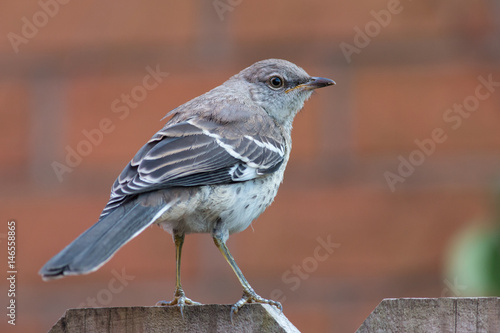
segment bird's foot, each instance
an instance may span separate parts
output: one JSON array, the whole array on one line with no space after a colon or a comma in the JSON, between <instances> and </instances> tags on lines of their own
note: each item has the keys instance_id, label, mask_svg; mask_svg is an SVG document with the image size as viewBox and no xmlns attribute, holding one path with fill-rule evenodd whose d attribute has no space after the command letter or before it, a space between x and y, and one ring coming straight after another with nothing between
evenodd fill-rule
<instances>
[{"instance_id":1,"label":"bird's foot","mask_svg":"<svg viewBox=\"0 0 500 333\"><path fill-rule=\"evenodd\" d=\"M186 297L184 291L181 289L175 291L173 300L169 302L165 301L160 301L156 303L156 306L172 306L177 305L180 309L180 310L182 317L184 317L183 310L185 305L202 305L202 303L197 302L190 299Z\"/></svg>"},{"instance_id":2,"label":"bird's foot","mask_svg":"<svg viewBox=\"0 0 500 333\"><path fill-rule=\"evenodd\" d=\"M245 303L259 303L272 305L276 307L282 312L282 306L280 302L272 300L262 298L261 296L257 295L253 289L249 289L251 290L244 290L243 295L243 297L231 307L231 320L232 322L233 315L237 313Z\"/></svg>"}]
</instances>

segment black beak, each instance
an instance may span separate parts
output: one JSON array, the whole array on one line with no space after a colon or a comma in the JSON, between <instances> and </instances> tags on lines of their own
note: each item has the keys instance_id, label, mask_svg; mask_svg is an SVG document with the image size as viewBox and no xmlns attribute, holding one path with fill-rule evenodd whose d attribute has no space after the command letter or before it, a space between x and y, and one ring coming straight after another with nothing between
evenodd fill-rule
<instances>
[{"instance_id":1,"label":"black beak","mask_svg":"<svg viewBox=\"0 0 500 333\"><path fill-rule=\"evenodd\" d=\"M285 91L285 93L288 93L296 89L308 90L312 90L336 84L333 80L327 78L317 77L310 77L309 81L305 83L301 84L298 85Z\"/></svg>"},{"instance_id":2,"label":"black beak","mask_svg":"<svg viewBox=\"0 0 500 333\"><path fill-rule=\"evenodd\" d=\"M337 84L332 80L327 78L319 77L311 77L309 82L306 83L301 85L304 89L309 90L316 89Z\"/></svg>"}]
</instances>

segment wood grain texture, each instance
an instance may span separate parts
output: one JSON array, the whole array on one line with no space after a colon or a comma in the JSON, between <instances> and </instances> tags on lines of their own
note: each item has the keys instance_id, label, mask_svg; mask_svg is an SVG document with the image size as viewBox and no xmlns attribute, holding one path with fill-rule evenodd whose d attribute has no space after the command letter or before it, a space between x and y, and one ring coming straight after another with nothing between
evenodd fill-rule
<instances>
[{"instance_id":1,"label":"wood grain texture","mask_svg":"<svg viewBox=\"0 0 500 333\"><path fill-rule=\"evenodd\" d=\"M384 299L367 318L357 331L357 333L406 332L425 333L444 332L463 333L479 333L500 332L500 298L492 297L490 298L414 298Z\"/></svg>"},{"instance_id":2,"label":"wood grain texture","mask_svg":"<svg viewBox=\"0 0 500 333\"><path fill-rule=\"evenodd\" d=\"M231 305L215 305L185 306L183 319L178 307L128 307L68 309L66 312L52 328L48 333L71 333L104 332L150 333L159 332L268 332L283 333L287 332L300 333L288 320L285 316L272 306L259 304L247 304L233 318L233 323L231 323L230 314Z\"/></svg>"}]
</instances>

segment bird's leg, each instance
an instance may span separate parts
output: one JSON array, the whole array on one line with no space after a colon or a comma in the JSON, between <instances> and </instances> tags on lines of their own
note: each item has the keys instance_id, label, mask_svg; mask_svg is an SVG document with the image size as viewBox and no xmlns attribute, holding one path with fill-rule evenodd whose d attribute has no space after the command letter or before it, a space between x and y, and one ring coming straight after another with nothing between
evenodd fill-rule
<instances>
[{"instance_id":1,"label":"bird's leg","mask_svg":"<svg viewBox=\"0 0 500 333\"><path fill-rule=\"evenodd\" d=\"M231 307L231 320L234 313L237 313L242 306L246 303L263 303L273 305L280 309L282 312L282 306L279 302L271 300L265 299L258 295L256 293L250 285L237 265L235 261L231 255L225 243L221 237L214 235L213 238L215 244L218 248L235 273L243 288L243 297Z\"/></svg>"},{"instance_id":2,"label":"bird's leg","mask_svg":"<svg viewBox=\"0 0 500 333\"><path fill-rule=\"evenodd\" d=\"M183 315L183 309L184 305L201 305L201 303L193 301L185 296L181 283L181 275L180 271L181 267L181 253L184 240L184 234L174 232L174 239L176 250L176 287L173 300L169 302L163 301L157 302L156 306L168 306L175 305L179 306L182 317Z\"/></svg>"}]
</instances>

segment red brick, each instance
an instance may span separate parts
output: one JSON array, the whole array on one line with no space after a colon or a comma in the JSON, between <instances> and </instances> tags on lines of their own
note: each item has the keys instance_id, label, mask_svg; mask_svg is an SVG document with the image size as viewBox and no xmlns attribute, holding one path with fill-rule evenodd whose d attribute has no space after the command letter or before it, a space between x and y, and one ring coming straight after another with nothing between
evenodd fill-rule
<instances>
[{"instance_id":1,"label":"red brick","mask_svg":"<svg viewBox=\"0 0 500 333\"><path fill-rule=\"evenodd\" d=\"M30 122L29 95L25 82L19 80L8 81L0 81L0 116L2 120L0 123L0 131L2 134L0 142L0 151L3 151L0 155L0 162L3 168L7 169L11 172L19 171L20 167L22 169L27 162L29 154L29 146L30 134L29 136Z\"/></svg>"},{"instance_id":2,"label":"red brick","mask_svg":"<svg viewBox=\"0 0 500 333\"><path fill-rule=\"evenodd\" d=\"M414 140L429 139L434 128L443 128L448 139L439 147L455 150L460 149L479 149L483 147L498 148L500 144L498 115L495 111L500 100L500 94L493 93L491 97L480 103L478 110L467 119L464 119L462 124L456 131L451 128L452 123L443 119L444 113L456 103L462 103L467 96L474 95L476 88L479 84L478 75L487 77L493 70L467 67L462 64L453 64L445 66L423 68L401 67L392 68L386 67L363 71L358 75L353 93L356 99L355 118L355 133L357 140L357 149L361 152L386 152L396 150L415 150ZM493 79L500 76L497 71L493 71Z\"/></svg>"},{"instance_id":3,"label":"red brick","mask_svg":"<svg viewBox=\"0 0 500 333\"><path fill-rule=\"evenodd\" d=\"M72 2L65 5L61 5L58 12L53 18L49 18L48 23L39 29L38 33L26 43L19 46L20 52L31 52L37 50L64 49L78 47L85 45L121 44L134 43L138 41L142 44L147 43L154 43L160 40L164 43L172 43L191 40L194 36L196 25L191 24L196 19L195 3L190 1L172 3L156 2L147 3L140 5L131 1L123 2L118 6L113 2L103 3L89 2L84 3ZM10 6L4 31L8 31L22 36L21 31L23 24L22 17L26 16L30 22L33 22L33 15L42 10L37 2L28 6ZM13 52L12 47L7 39L3 39L0 48L8 52Z\"/></svg>"},{"instance_id":4,"label":"red brick","mask_svg":"<svg viewBox=\"0 0 500 333\"><path fill-rule=\"evenodd\" d=\"M387 9L388 1L383 0L363 4L348 2L333 2L311 1L306 3L297 1L265 3L261 1L245 2L235 7L233 11L224 13L224 17L231 20L232 26L231 32L237 40L247 42L255 42L269 40L289 41L294 40L329 39L333 37L349 37L345 42L352 44L355 33L353 29L356 25L363 30L368 22L375 20L370 12ZM446 27L451 24L444 9L440 11L431 3L412 3L401 1L401 14L391 15L391 20L388 26L381 29L380 36L375 38L400 35L404 33L435 35L447 31ZM284 29L287 31L286 35L282 34Z\"/></svg>"},{"instance_id":5,"label":"red brick","mask_svg":"<svg viewBox=\"0 0 500 333\"><path fill-rule=\"evenodd\" d=\"M103 44L110 42L127 43L139 41L143 43L162 41L164 43L187 42L196 38L197 24L192 23L200 20L199 10L207 11L202 14L219 18L215 6L201 7L197 2L185 1L177 3L146 3L139 6L132 2L126 2L116 6L110 3L72 3L61 5L57 14L44 26L39 29L39 33L25 45L21 44L21 50L35 50L40 49L73 47L90 43ZM222 20L216 23L223 25L230 21L232 38L244 42L283 40L286 35L290 41L295 40L326 39L342 36L354 38L353 26L363 27L374 19L370 12L386 9L389 1L381 0L363 5L352 3L321 2L316 0L306 3L295 1L270 3L262 1L244 2L234 7L232 11L222 12ZM461 6L449 1L416 3L401 1L401 14L392 15L390 24L381 31L379 39L405 34L434 36L447 34L454 29L484 32L492 22L483 18L488 15L488 7L480 4ZM13 32L20 35L22 24L21 18L25 16L32 22L32 15L41 10L37 2L32 4L10 5L9 12L2 20L3 31ZM12 48L8 40L4 40L0 48L12 53ZM458 23L456 16L462 18Z\"/></svg>"},{"instance_id":6,"label":"red brick","mask_svg":"<svg viewBox=\"0 0 500 333\"><path fill-rule=\"evenodd\" d=\"M298 306L297 305L285 304L285 308L284 313L288 318L300 332L332 332L336 331L332 325L333 324L331 316L328 310L328 306L326 304L310 303L304 302Z\"/></svg>"}]
</instances>

